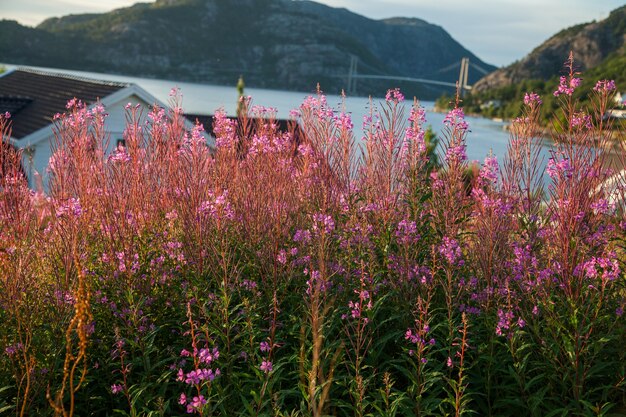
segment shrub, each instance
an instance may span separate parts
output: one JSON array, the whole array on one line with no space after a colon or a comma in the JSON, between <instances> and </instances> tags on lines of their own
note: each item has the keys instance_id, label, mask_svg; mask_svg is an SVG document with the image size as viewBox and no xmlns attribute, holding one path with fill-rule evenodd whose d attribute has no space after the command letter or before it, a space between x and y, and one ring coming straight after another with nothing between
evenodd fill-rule
<instances>
[{"instance_id":1,"label":"shrub","mask_svg":"<svg viewBox=\"0 0 626 417\"><path fill-rule=\"evenodd\" d=\"M560 103L559 124L547 166L548 183L539 167L541 97L528 93L522 116L513 123L511 140L502 167L492 154L479 166L469 171L464 145L469 128L458 106L446 116L439 164L434 164L424 125L424 112L415 101L407 110L400 90L390 90L384 103L371 106L360 154L349 114L330 108L322 94L308 98L294 114L303 132L303 140L278 130L273 109L254 106L246 98L236 123L217 112L215 149L205 146L201 126L185 131L180 106L149 111L147 125L141 124L141 108L128 108L125 144L108 156L103 110L73 102L70 111L57 120L57 138L50 166L50 195L44 196L28 190L17 155L0 146L0 320L0 410L17 415L170 415L188 413L203 415L386 415L604 415L625 401L624 236L623 178L618 175L613 191L602 187L611 175L604 158L615 133L602 117L615 87L609 82L597 83L591 108L584 110L572 96L579 83L571 61L555 95ZM0 115L2 138L8 138L9 117Z\"/></svg>"}]
</instances>

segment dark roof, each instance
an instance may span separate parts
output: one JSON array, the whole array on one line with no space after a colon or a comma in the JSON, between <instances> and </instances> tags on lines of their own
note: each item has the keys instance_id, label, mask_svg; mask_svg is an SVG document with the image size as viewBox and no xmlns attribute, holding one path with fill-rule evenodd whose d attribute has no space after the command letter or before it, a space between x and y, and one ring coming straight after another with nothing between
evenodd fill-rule
<instances>
[{"instance_id":1,"label":"dark roof","mask_svg":"<svg viewBox=\"0 0 626 417\"><path fill-rule=\"evenodd\" d=\"M89 105L117 91L129 86L130 84L95 80L73 76L26 69L16 69L0 76L0 113L11 112L12 128L12 137L20 139L52 123L55 114L66 112L66 103L74 97Z\"/></svg>"},{"instance_id":2,"label":"dark roof","mask_svg":"<svg viewBox=\"0 0 626 417\"><path fill-rule=\"evenodd\" d=\"M195 124L196 120L203 125L206 132L215 137L214 128L214 115L186 114L185 117L190 121ZM299 125L291 126L295 121L284 119L275 119L274 121L277 125L279 131L286 132L290 131L290 129L294 129L294 135L297 142L300 143L301 141L302 132ZM229 116L228 119L233 120L237 120L237 117ZM253 123L255 122L255 118L251 117L249 120Z\"/></svg>"}]
</instances>

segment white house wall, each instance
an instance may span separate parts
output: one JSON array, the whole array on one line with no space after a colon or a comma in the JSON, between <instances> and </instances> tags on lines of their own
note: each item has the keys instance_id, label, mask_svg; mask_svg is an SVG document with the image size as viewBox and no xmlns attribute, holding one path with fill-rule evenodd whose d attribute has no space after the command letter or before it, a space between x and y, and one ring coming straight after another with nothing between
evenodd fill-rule
<instances>
[{"instance_id":1,"label":"white house wall","mask_svg":"<svg viewBox=\"0 0 626 417\"><path fill-rule=\"evenodd\" d=\"M28 177L29 186L32 188L37 188L37 174L41 176L44 189L46 192L48 188L48 176L47 169L51 155L51 146L54 141L54 135L51 126L47 128L47 132L39 132L13 142L23 149L23 165ZM129 102L134 106L138 104L142 105L144 109L142 122L145 121L149 108L154 103L147 103L136 95L130 95L116 102L105 106L108 116L105 120L105 130L110 136L108 151L109 153L116 147L118 139L123 139L123 133L126 126L126 112L125 107ZM36 142L29 139L37 134Z\"/></svg>"}]
</instances>

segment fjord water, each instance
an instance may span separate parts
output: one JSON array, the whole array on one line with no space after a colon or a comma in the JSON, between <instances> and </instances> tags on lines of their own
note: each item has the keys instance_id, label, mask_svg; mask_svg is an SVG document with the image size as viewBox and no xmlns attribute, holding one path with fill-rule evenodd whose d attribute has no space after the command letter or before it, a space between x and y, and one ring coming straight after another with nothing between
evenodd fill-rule
<instances>
[{"instance_id":1,"label":"fjord water","mask_svg":"<svg viewBox=\"0 0 626 417\"><path fill-rule=\"evenodd\" d=\"M182 107L186 114L213 114L216 109L223 108L230 116L236 113L237 93L234 82L232 87L205 84L153 79L88 72L38 67L22 66L26 68L59 73L99 80L133 83L137 84L164 104L169 104L171 88L178 87L182 95ZM509 134L505 129L505 124L488 119L468 116L469 131L467 138L467 156L470 161L482 161L491 151L501 162L506 153ZM313 86L311 92L294 92L253 88L245 88L245 94L251 96L254 104L277 109L277 118L288 119L290 110L297 108L307 96L316 94ZM346 111L352 114L355 136L358 142L362 136L362 122L365 115L369 114L370 98L361 97L346 97L345 102ZM445 114L433 111L434 103L425 101L420 103L426 110L426 126L430 125L441 138ZM341 109L343 99L337 95L327 95L327 103L336 109ZM373 97L372 102L378 106L385 99ZM407 97L406 106L406 116L408 116L409 108L412 101ZM7 69L14 69L20 66L4 64Z\"/></svg>"}]
</instances>

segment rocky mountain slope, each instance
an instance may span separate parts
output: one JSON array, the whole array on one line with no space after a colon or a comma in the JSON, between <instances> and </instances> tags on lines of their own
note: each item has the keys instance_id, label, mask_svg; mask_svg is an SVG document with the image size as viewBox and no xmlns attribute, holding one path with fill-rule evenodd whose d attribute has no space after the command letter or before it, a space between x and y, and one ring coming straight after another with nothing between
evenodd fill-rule
<instances>
[{"instance_id":1,"label":"rocky mountain slope","mask_svg":"<svg viewBox=\"0 0 626 417\"><path fill-rule=\"evenodd\" d=\"M504 68L499 69L486 76L473 86L477 92L500 88L532 79L547 80L560 72L570 51L573 51L575 61L578 65L581 72L601 65L606 59L613 59L617 56L626 56L626 6L622 6L611 13L608 18L601 21L578 25L565 29L558 33L536 48L524 58Z\"/></svg>"},{"instance_id":2,"label":"rocky mountain slope","mask_svg":"<svg viewBox=\"0 0 626 417\"><path fill-rule=\"evenodd\" d=\"M0 21L0 60L10 63L45 66L233 85L241 73L249 86L311 91L319 81L324 90L333 93L346 88L352 54L358 57L358 72L373 74L392 74L454 82L458 77L459 66L451 67L465 56L488 71L496 68L483 62L457 42L440 27L418 19L398 18L382 20L372 20L343 9L333 8L310 1L272 0L158 0L154 3L140 3L104 14L84 14L49 19L35 28L24 27L12 21ZM412 86L424 99L442 94L442 87ZM359 81L360 90L399 85L394 81ZM470 71L470 84L483 75Z\"/></svg>"}]
</instances>

